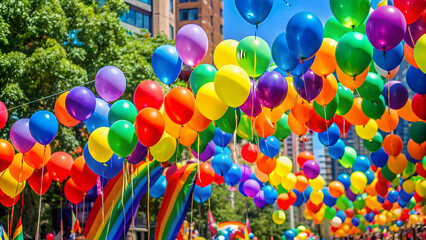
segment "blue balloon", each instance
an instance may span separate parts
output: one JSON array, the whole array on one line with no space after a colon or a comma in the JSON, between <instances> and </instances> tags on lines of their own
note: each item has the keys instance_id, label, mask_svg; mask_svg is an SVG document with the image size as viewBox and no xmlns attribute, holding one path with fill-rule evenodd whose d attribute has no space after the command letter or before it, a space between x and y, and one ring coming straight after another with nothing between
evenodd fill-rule
<instances>
[{"instance_id":1,"label":"blue balloon","mask_svg":"<svg viewBox=\"0 0 426 240\"><path fill-rule=\"evenodd\" d=\"M301 76L307 72L309 70L313 63L315 58L315 56L311 58L298 63L297 67L290 71L289 73L293 76ZM285 74L284 76L286 76Z\"/></svg>"},{"instance_id":2,"label":"blue balloon","mask_svg":"<svg viewBox=\"0 0 426 240\"><path fill-rule=\"evenodd\" d=\"M235 0L235 4L238 11L241 16L249 23L255 25L257 25L265 20L269 14L272 8L274 0Z\"/></svg>"},{"instance_id":3,"label":"blue balloon","mask_svg":"<svg viewBox=\"0 0 426 240\"><path fill-rule=\"evenodd\" d=\"M296 207L297 207L301 206L304 202L304 198L302 194L303 193L301 193L298 191L294 189L292 191L294 192L297 198L296 197L296 201L293 205Z\"/></svg>"},{"instance_id":4,"label":"blue balloon","mask_svg":"<svg viewBox=\"0 0 426 240\"><path fill-rule=\"evenodd\" d=\"M375 178L375 175L373 171L369 169L370 170L365 171L364 173L367 178L367 185L373 182Z\"/></svg>"},{"instance_id":5,"label":"blue balloon","mask_svg":"<svg viewBox=\"0 0 426 240\"><path fill-rule=\"evenodd\" d=\"M253 234L255 233L250 233L249 236L250 239L253 239L255 235Z\"/></svg>"},{"instance_id":6,"label":"blue balloon","mask_svg":"<svg viewBox=\"0 0 426 240\"><path fill-rule=\"evenodd\" d=\"M96 129L102 127L110 127L109 121L108 120L108 116L110 108L110 105L104 100L100 98L96 98L96 105L95 109L93 113L88 119L84 121L86 127L91 133Z\"/></svg>"},{"instance_id":7,"label":"blue balloon","mask_svg":"<svg viewBox=\"0 0 426 240\"><path fill-rule=\"evenodd\" d=\"M216 127L215 134L213 138L214 143L218 146L222 147L223 148L227 146L232 139L232 134L227 133L223 131L218 127Z\"/></svg>"},{"instance_id":8,"label":"blue balloon","mask_svg":"<svg viewBox=\"0 0 426 240\"><path fill-rule=\"evenodd\" d=\"M355 162L352 167L353 169L353 171L358 171L363 172L367 171L370 167L371 166L371 162L370 162L369 158L364 155L358 155L355 160Z\"/></svg>"},{"instance_id":9,"label":"blue balloon","mask_svg":"<svg viewBox=\"0 0 426 240\"><path fill-rule=\"evenodd\" d=\"M274 136L270 136L266 138L262 138L259 143L259 148L262 153L266 156L272 158L276 156L279 153L280 149L280 141Z\"/></svg>"},{"instance_id":10,"label":"blue balloon","mask_svg":"<svg viewBox=\"0 0 426 240\"><path fill-rule=\"evenodd\" d=\"M263 188L264 194L264 198L266 203L271 204L271 205L274 204L278 196L278 192L272 186L268 185L267 185Z\"/></svg>"},{"instance_id":11,"label":"blue balloon","mask_svg":"<svg viewBox=\"0 0 426 240\"><path fill-rule=\"evenodd\" d=\"M240 182L238 188L238 189L240 193L241 194L245 197L247 197L247 196L244 192L244 187L243 189L244 183L245 182Z\"/></svg>"},{"instance_id":12,"label":"blue balloon","mask_svg":"<svg viewBox=\"0 0 426 240\"><path fill-rule=\"evenodd\" d=\"M306 189L302 192L302 195L304 199L304 202L307 202L310 198L310 196L313 190L311 186L309 184Z\"/></svg>"},{"instance_id":13,"label":"blue balloon","mask_svg":"<svg viewBox=\"0 0 426 240\"><path fill-rule=\"evenodd\" d=\"M201 187L197 185L195 185L194 190L194 195L193 197L196 202L201 204L209 199L212 193L212 187L213 186L209 185L205 187Z\"/></svg>"},{"instance_id":14,"label":"blue balloon","mask_svg":"<svg viewBox=\"0 0 426 240\"><path fill-rule=\"evenodd\" d=\"M240 167L238 165L234 164L232 164L231 168L228 170L224 176L224 179L226 183L230 186L234 186L240 182L242 176L242 172Z\"/></svg>"},{"instance_id":15,"label":"blue balloon","mask_svg":"<svg viewBox=\"0 0 426 240\"><path fill-rule=\"evenodd\" d=\"M296 237L296 233L292 230L286 230L284 234L284 235L286 239L287 240L292 240Z\"/></svg>"},{"instance_id":16,"label":"blue balloon","mask_svg":"<svg viewBox=\"0 0 426 240\"><path fill-rule=\"evenodd\" d=\"M175 82L181 71L182 67L182 61L177 52L176 47L169 45L164 45L159 47L154 51L151 62L153 70L157 77L165 84L169 85Z\"/></svg>"},{"instance_id":17,"label":"blue balloon","mask_svg":"<svg viewBox=\"0 0 426 240\"><path fill-rule=\"evenodd\" d=\"M292 54L287 45L286 35L284 31L276 37L273 43L271 51L272 51L272 57L275 63L279 69L286 73L296 68L299 64L299 60L294 56Z\"/></svg>"},{"instance_id":18,"label":"blue balloon","mask_svg":"<svg viewBox=\"0 0 426 240\"><path fill-rule=\"evenodd\" d=\"M406 81L411 90L421 95L426 94L426 74L424 73L419 69L412 66L409 66L409 67L406 74Z\"/></svg>"},{"instance_id":19,"label":"blue balloon","mask_svg":"<svg viewBox=\"0 0 426 240\"><path fill-rule=\"evenodd\" d=\"M382 204L384 203L386 199L379 195L377 195L377 201Z\"/></svg>"},{"instance_id":20,"label":"blue balloon","mask_svg":"<svg viewBox=\"0 0 426 240\"><path fill-rule=\"evenodd\" d=\"M408 202L411 199L414 194L415 193L408 194L405 190L401 189L398 193L399 196L401 200L406 201L404 202Z\"/></svg>"},{"instance_id":21,"label":"blue balloon","mask_svg":"<svg viewBox=\"0 0 426 240\"><path fill-rule=\"evenodd\" d=\"M396 190L392 190L388 192L387 199L389 202L393 203L397 202L399 195L397 191Z\"/></svg>"},{"instance_id":22,"label":"blue balloon","mask_svg":"<svg viewBox=\"0 0 426 240\"><path fill-rule=\"evenodd\" d=\"M347 190L349 189L351 184L350 179L350 175L346 173L342 173L338 175L337 180L338 181L342 183L346 191Z\"/></svg>"},{"instance_id":23,"label":"blue balloon","mask_svg":"<svg viewBox=\"0 0 426 240\"><path fill-rule=\"evenodd\" d=\"M403 59L404 55L403 44L399 43L396 47L390 50L384 52L375 48L373 50L373 61L382 69L388 71L390 71L394 69L399 66Z\"/></svg>"},{"instance_id":24,"label":"blue balloon","mask_svg":"<svg viewBox=\"0 0 426 240\"><path fill-rule=\"evenodd\" d=\"M418 160L417 160L412 157L411 156L409 153L404 155L406 156L406 157L408 161L409 161L414 164L415 164L420 161Z\"/></svg>"},{"instance_id":25,"label":"blue balloon","mask_svg":"<svg viewBox=\"0 0 426 240\"><path fill-rule=\"evenodd\" d=\"M351 222L356 228L360 223L360 219L359 218L354 216L351 220Z\"/></svg>"},{"instance_id":26,"label":"blue balloon","mask_svg":"<svg viewBox=\"0 0 426 240\"><path fill-rule=\"evenodd\" d=\"M96 174L104 178L110 179L114 177L119 173L121 172L124 164L123 159L114 154L112 156L107 162L103 163L101 163L95 160L91 155L88 149L88 143L86 143L86 144L83 151L84 158L86 163L91 170Z\"/></svg>"},{"instance_id":27,"label":"blue balloon","mask_svg":"<svg viewBox=\"0 0 426 240\"><path fill-rule=\"evenodd\" d=\"M320 133L318 133L318 138L321 143L326 146L330 146L336 144L340 137L340 130L336 123L332 123L329 128L325 131Z\"/></svg>"},{"instance_id":28,"label":"blue balloon","mask_svg":"<svg viewBox=\"0 0 426 240\"><path fill-rule=\"evenodd\" d=\"M324 205L325 203L328 207L332 207L336 204L337 198L334 197L330 195L328 187L322 190L324 197L323 199Z\"/></svg>"},{"instance_id":29,"label":"blue balloon","mask_svg":"<svg viewBox=\"0 0 426 240\"><path fill-rule=\"evenodd\" d=\"M400 220L398 220L394 223L399 227L403 225L403 222Z\"/></svg>"},{"instance_id":30,"label":"blue balloon","mask_svg":"<svg viewBox=\"0 0 426 240\"><path fill-rule=\"evenodd\" d=\"M42 145L47 145L52 142L56 135L58 131L58 123L57 119L54 114L48 111L44 110L40 110L32 115L29 121L29 129L32 136L36 141Z\"/></svg>"},{"instance_id":31,"label":"blue balloon","mask_svg":"<svg viewBox=\"0 0 426 240\"><path fill-rule=\"evenodd\" d=\"M335 216L340 218L342 221L343 222L345 221L347 216L346 217L345 211L341 210L338 210L335 215Z\"/></svg>"},{"instance_id":32,"label":"blue balloon","mask_svg":"<svg viewBox=\"0 0 426 240\"><path fill-rule=\"evenodd\" d=\"M328 147L328 152L330 157L334 159L340 159L344 154L345 148L345 144L343 140L342 139L338 139L338 140L335 144Z\"/></svg>"},{"instance_id":33,"label":"blue balloon","mask_svg":"<svg viewBox=\"0 0 426 240\"><path fill-rule=\"evenodd\" d=\"M373 164L377 167L384 167L387 163L389 156L384 150L382 147L379 150L370 154L371 160Z\"/></svg>"},{"instance_id":34,"label":"blue balloon","mask_svg":"<svg viewBox=\"0 0 426 240\"><path fill-rule=\"evenodd\" d=\"M398 200L398 204L401 208L405 208L408 203L409 202L402 199L400 199Z\"/></svg>"},{"instance_id":35,"label":"blue balloon","mask_svg":"<svg viewBox=\"0 0 426 240\"><path fill-rule=\"evenodd\" d=\"M233 162L230 156L229 156L225 154L221 154L214 156L213 160L212 158L211 164L216 174L221 175L219 176L224 176L232 166Z\"/></svg>"},{"instance_id":36,"label":"blue balloon","mask_svg":"<svg viewBox=\"0 0 426 240\"><path fill-rule=\"evenodd\" d=\"M150 189L150 196L157 199L163 196L164 196L167 185L167 180L165 176L164 175L160 175L160 176Z\"/></svg>"},{"instance_id":37,"label":"blue balloon","mask_svg":"<svg viewBox=\"0 0 426 240\"><path fill-rule=\"evenodd\" d=\"M324 34L323 26L320 19L312 13L308 12L299 12L292 17L289 21L286 28L286 38L288 46L293 55L299 59L303 60L308 59L314 55L319 49L321 45L323 40Z\"/></svg>"},{"instance_id":38,"label":"blue balloon","mask_svg":"<svg viewBox=\"0 0 426 240\"><path fill-rule=\"evenodd\" d=\"M374 212L369 212L371 213L366 214L366 216L364 217L368 222L372 222L373 221L375 216Z\"/></svg>"}]
</instances>

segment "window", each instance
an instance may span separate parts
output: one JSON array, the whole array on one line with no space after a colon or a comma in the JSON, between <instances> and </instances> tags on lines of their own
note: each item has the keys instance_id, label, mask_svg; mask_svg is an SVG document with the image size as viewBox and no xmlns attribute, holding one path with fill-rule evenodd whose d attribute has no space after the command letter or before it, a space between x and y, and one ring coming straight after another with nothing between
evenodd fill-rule
<instances>
[{"instance_id":1,"label":"window","mask_svg":"<svg viewBox=\"0 0 426 240\"><path fill-rule=\"evenodd\" d=\"M170 0L170 12L173 13L174 3L173 5L173 0Z\"/></svg>"},{"instance_id":2,"label":"window","mask_svg":"<svg viewBox=\"0 0 426 240\"><path fill-rule=\"evenodd\" d=\"M223 36L223 25L220 25L220 32Z\"/></svg>"},{"instance_id":3,"label":"window","mask_svg":"<svg viewBox=\"0 0 426 240\"><path fill-rule=\"evenodd\" d=\"M223 17L223 11L224 10L220 9L220 17Z\"/></svg>"},{"instance_id":4,"label":"window","mask_svg":"<svg viewBox=\"0 0 426 240\"><path fill-rule=\"evenodd\" d=\"M199 0L180 0L180 3L187 2L196 2Z\"/></svg>"},{"instance_id":5,"label":"window","mask_svg":"<svg viewBox=\"0 0 426 240\"><path fill-rule=\"evenodd\" d=\"M150 32L151 30L151 17L148 15L130 8L128 12L120 18L121 21L137 27L140 28L144 28L149 30Z\"/></svg>"},{"instance_id":6,"label":"window","mask_svg":"<svg viewBox=\"0 0 426 240\"><path fill-rule=\"evenodd\" d=\"M211 24L213 27L213 16L211 16Z\"/></svg>"},{"instance_id":7,"label":"window","mask_svg":"<svg viewBox=\"0 0 426 240\"><path fill-rule=\"evenodd\" d=\"M180 21L191 20L197 20L198 18L198 8L193 8L191 9L181 9L179 13L180 15Z\"/></svg>"},{"instance_id":8,"label":"window","mask_svg":"<svg viewBox=\"0 0 426 240\"><path fill-rule=\"evenodd\" d=\"M152 0L138 0L140 1L150 5L152 5Z\"/></svg>"},{"instance_id":9,"label":"window","mask_svg":"<svg viewBox=\"0 0 426 240\"><path fill-rule=\"evenodd\" d=\"M173 26L170 25L169 27L170 33L170 38L173 39L174 37L174 30Z\"/></svg>"},{"instance_id":10,"label":"window","mask_svg":"<svg viewBox=\"0 0 426 240\"><path fill-rule=\"evenodd\" d=\"M213 0L210 1L211 5L211 9L213 9Z\"/></svg>"},{"instance_id":11,"label":"window","mask_svg":"<svg viewBox=\"0 0 426 240\"><path fill-rule=\"evenodd\" d=\"M211 36L211 42L214 43L214 35L212 31Z\"/></svg>"}]
</instances>

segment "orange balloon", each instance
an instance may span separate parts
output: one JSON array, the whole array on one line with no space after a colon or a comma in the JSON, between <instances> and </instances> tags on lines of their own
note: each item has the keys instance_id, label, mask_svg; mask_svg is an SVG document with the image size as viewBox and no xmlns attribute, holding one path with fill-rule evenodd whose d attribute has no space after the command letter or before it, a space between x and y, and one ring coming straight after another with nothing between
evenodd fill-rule
<instances>
[{"instance_id":1,"label":"orange balloon","mask_svg":"<svg viewBox=\"0 0 426 240\"><path fill-rule=\"evenodd\" d=\"M191 119L187 124L190 128L197 132L201 132L203 131L210 125L211 121L211 120L208 119L203 115L201 113L198 109L198 108L196 105L194 112L194 113Z\"/></svg>"},{"instance_id":2,"label":"orange balloon","mask_svg":"<svg viewBox=\"0 0 426 240\"><path fill-rule=\"evenodd\" d=\"M380 75L387 79L391 79L395 77L398 72L400 67L398 66L394 69L390 71L386 71L382 69L380 69L375 63L376 70L379 74ZM379 69L379 70L377 69L378 67Z\"/></svg>"},{"instance_id":3,"label":"orange balloon","mask_svg":"<svg viewBox=\"0 0 426 240\"><path fill-rule=\"evenodd\" d=\"M376 182L377 184L377 179L373 180L373 182L365 187L365 189L364 189L367 194L373 196L377 196L378 194L375 188Z\"/></svg>"},{"instance_id":4,"label":"orange balloon","mask_svg":"<svg viewBox=\"0 0 426 240\"><path fill-rule=\"evenodd\" d=\"M315 58L313 63L311 67L312 71L317 75L322 76L326 76L334 72L336 68L337 65L335 57L335 54L337 43L334 39L328 38L324 38L322 43L319 49L315 55Z\"/></svg>"},{"instance_id":5,"label":"orange balloon","mask_svg":"<svg viewBox=\"0 0 426 240\"><path fill-rule=\"evenodd\" d=\"M276 124L270 121L265 115L262 110L262 112L255 118L254 123L256 132L260 137L264 138L266 137L274 134L276 130Z\"/></svg>"},{"instance_id":6,"label":"orange balloon","mask_svg":"<svg viewBox=\"0 0 426 240\"><path fill-rule=\"evenodd\" d=\"M336 68L336 72L337 78L342 85L352 90L353 90L360 87L364 82L367 76L369 71L369 67L367 67L367 69L359 75L355 77L354 77L347 75L337 66Z\"/></svg>"},{"instance_id":7,"label":"orange balloon","mask_svg":"<svg viewBox=\"0 0 426 240\"><path fill-rule=\"evenodd\" d=\"M256 165L259 170L265 174L269 174L275 169L276 165L276 160L277 159L268 157L260 153L256 161Z\"/></svg>"},{"instance_id":8,"label":"orange balloon","mask_svg":"<svg viewBox=\"0 0 426 240\"><path fill-rule=\"evenodd\" d=\"M291 77L286 77L288 88L286 96L284 100L278 108L281 108L283 112L286 112L294 107L297 102L298 98L298 94L296 90L295 89L293 82L293 78Z\"/></svg>"},{"instance_id":9,"label":"orange balloon","mask_svg":"<svg viewBox=\"0 0 426 240\"><path fill-rule=\"evenodd\" d=\"M310 112L313 108L313 102L309 102L301 98L299 98L296 105L291 109L291 112L296 120L297 120L304 123L308 121L310 117Z\"/></svg>"},{"instance_id":10,"label":"orange balloon","mask_svg":"<svg viewBox=\"0 0 426 240\"><path fill-rule=\"evenodd\" d=\"M419 144L410 139L408 142L407 147L408 152L411 157L417 160L422 160L423 158L426 154L426 142Z\"/></svg>"},{"instance_id":11,"label":"orange balloon","mask_svg":"<svg viewBox=\"0 0 426 240\"><path fill-rule=\"evenodd\" d=\"M259 181L263 182L267 182L269 179L268 175L260 171L256 165L255 170L255 175Z\"/></svg>"},{"instance_id":12,"label":"orange balloon","mask_svg":"<svg viewBox=\"0 0 426 240\"><path fill-rule=\"evenodd\" d=\"M23 159L23 153L19 153L15 155L12 163L9 167L9 171L12 177L16 180L20 182L24 182L26 180L33 174L34 170L34 169L27 164Z\"/></svg>"},{"instance_id":13,"label":"orange balloon","mask_svg":"<svg viewBox=\"0 0 426 240\"><path fill-rule=\"evenodd\" d=\"M296 120L292 112L288 115L288 117L287 119L289 127L293 133L297 135L297 136L301 136L306 134L308 132L308 128L305 123L301 122Z\"/></svg>"},{"instance_id":14,"label":"orange balloon","mask_svg":"<svg viewBox=\"0 0 426 240\"><path fill-rule=\"evenodd\" d=\"M264 108L263 107L262 112L265 116L270 122L274 123L278 122L281 118L284 112L281 108L274 108L272 109L268 108Z\"/></svg>"},{"instance_id":15,"label":"orange balloon","mask_svg":"<svg viewBox=\"0 0 426 240\"><path fill-rule=\"evenodd\" d=\"M366 125L369 120L369 119L364 113L361 108L362 98L358 97L354 99L353 104L349 112L344 115L347 121L353 125Z\"/></svg>"},{"instance_id":16,"label":"orange balloon","mask_svg":"<svg viewBox=\"0 0 426 240\"><path fill-rule=\"evenodd\" d=\"M176 123L171 120L166 112L162 112L165 124L165 131L171 136L175 138L178 138L179 136L179 132L182 126Z\"/></svg>"},{"instance_id":17,"label":"orange balloon","mask_svg":"<svg viewBox=\"0 0 426 240\"><path fill-rule=\"evenodd\" d=\"M295 189L299 191L299 192L303 192L307 187L309 183L307 178L303 175L297 175L296 178L296 182Z\"/></svg>"},{"instance_id":18,"label":"orange balloon","mask_svg":"<svg viewBox=\"0 0 426 240\"><path fill-rule=\"evenodd\" d=\"M192 92L188 89L184 87L175 87L166 94L164 101L164 108L170 119L174 122L181 125L186 123L190 121L194 113L195 105L195 98Z\"/></svg>"},{"instance_id":19,"label":"orange balloon","mask_svg":"<svg viewBox=\"0 0 426 240\"><path fill-rule=\"evenodd\" d=\"M15 152L15 150L13 146L9 141L2 139L0 139L0 172L1 172L7 169L12 163L14 158Z\"/></svg>"},{"instance_id":20,"label":"orange balloon","mask_svg":"<svg viewBox=\"0 0 426 240\"><path fill-rule=\"evenodd\" d=\"M411 107L412 100L409 97L405 105L401 108L397 110L396 110L399 116L405 120L408 121L413 122L420 121L420 120L414 113Z\"/></svg>"},{"instance_id":21,"label":"orange balloon","mask_svg":"<svg viewBox=\"0 0 426 240\"><path fill-rule=\"evenodd\" d=\"M37 142L33 147L31 150L24 154L24 161L31 167L35 169L40 169L45 165L47 164L50 159L51 154L51 150L50 145L47 145L46 147L42 145Z\"/></svg>"},{"instance_id":22,"label":"orange balloon","mask_svg":"<svg viewBox=\"0 0 426 240\"><path fill-rule=\"evenodd\" d=\"M336 198L340 197L345 191L343 184L337 181L331 181L328 186L330 195Z\"/></svg>"},{"instance_id":23,"label":"orange balloon","mask_svg":"<svg viewBox=\"0 0 426 240\"><path fill-rule=\"evenodd\" d=\"M338 85L337 81L333 74L331 74L324 77L323 78L323 85L322 89L319 94L315 99L316 102L321 105L325 105L331 102L337 93Z\"/></svg>"},{"instance_id":24,"label":"orange balloon","mask_svg":"<svg viewBox=\"0 0 426 240\"><path fill-rule=\"evenodd\" d=\"M407 166L407 160L405 155L404 154L400 154L395 157L393 156L389 156L387 163L389 170L396 174L401 174Z\"/></svg>"},{"instance_id":25,"label":"orange balloon","mask_svg":"<svg viewBox=\"0 0 426 240\"><path fill-rule=\"evenodd\" d=\"M379 129L385 132L390 132L396 129L397 126L399 122L399 118L397 110L391 109L390 110L387 106L385 110L385 111L381 118L376 120L376 121L378 125Z\"/></svg>"},{"instance_id":26,"label":"orange balloon","mask_svg":"<svg viewBox=\"0 0 426 240\"><path fill-rule=\"evenodd\" d=\"M55 114L59 122L63 124L64 126L71 127L76 126L79 122L79 121L75 119L70 115L66 109L65 104L66 95L70 92L68 91L63 93L56 99L54 110L55 110Z\"/></svg>"},{"instance_id":27,"label":"orange balloon","mask_svg":"<svg viewBox=\"0 0 426 240\"><path fill-rule=\"evenodd\" d=\"M66 182L64 188L64 193L66 197L71 203L76 204L77 204L83 201L85 193L83 191L79 190L76 184L71 177Z\"/></svg>"},{"instance_id":28,"label":"orange balloon","mask_svg":"<svg viewBox=\"0 0 426 240\"><path fill-rule=\"evenodd\" d=\"M414 67L419 68L414 58L413 48L412 48L407 44L405 42L404 49L404 54L405 58L409 64L413 66Z\"/></svg>"},{"instance_id":29,"label":"orange balloon","mask_svg":"<svg viewBox=\"0 0 426 240\"><path fill-rule=\"evenodd\" d=\"M179 142L181 144L187 147L188 147L193 143L194 143L197 138L197 132L193 130L186 125L184 125L180 131L180 134L178 138L177 139Z\"/></svg>"},{"instance_id":30,"label":"orange balloon","mask_svg":"<svg viewBox=\"0 0 426 240\"><path fill-rule=\"evenodd\" d=\"M400 136L393 134L389 134L384 137L382 144L384 151L390 156L397 156L402 152L403 146L403 142Z\"/></svg>"}]
</instances>

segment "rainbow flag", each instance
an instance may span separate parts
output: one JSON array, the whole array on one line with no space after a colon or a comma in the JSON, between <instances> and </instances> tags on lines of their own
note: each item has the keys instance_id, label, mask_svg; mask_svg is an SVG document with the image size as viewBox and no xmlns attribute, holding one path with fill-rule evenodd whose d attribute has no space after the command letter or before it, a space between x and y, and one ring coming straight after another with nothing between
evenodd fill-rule
<instances>
[{"instance_id":1,"label":"rainbow flag","mask_svg":"<svg viewBox=\"0 0 426 240\"><path fill-rule=\"evenodd\" d=\"M24 240L22 224L22 218L21 216L16 227L12 240Z\"/></svg>"},{"instance_id":2,"label":"rainbow flag","mask_svg":"<svg viewBox=\"0 0 426 240\"><path fill-rule=\"evenodd\" d=\"M0 240L9 240L9 238L2 224L0 222Z\"/></svg>"},{"instance_id":3,"label":"rainbow flag","mask_svg":"<svg viewBox=\"0 0 426 240\"><path fill-rule=\"evenodd\" d=\"M133 198L132 195L132 184L129 183L124 191L122 195L123 180L123 176L122 172L118 175L109 181L103 190L104 219L102 219L102 196L98 196L90 212L83 232L85 237L88 239L120 239L126 234L130 226L132 217L137 210L139 205L139 203L147 191L148 187L148 166L146 162L139 165L134 171L133 178ZM149 164L149 172L150 186L152 186L162 173L163 169L159 162L154 161Z\"/></svg>"},{"instance_id":4,"label":"rainbow flag","mask_svg":"<svg viewBox=\"0 0 426 240\"><path fill-rule=\"evenodd\" d=\"M155 236L155 240L175 240L184 220L192 199L193 190L195 186L195 178L197 171L197 163L192 163L184 166L176 171L169 179L157 219L157 224Z\"/></svg>"}]
</instances>

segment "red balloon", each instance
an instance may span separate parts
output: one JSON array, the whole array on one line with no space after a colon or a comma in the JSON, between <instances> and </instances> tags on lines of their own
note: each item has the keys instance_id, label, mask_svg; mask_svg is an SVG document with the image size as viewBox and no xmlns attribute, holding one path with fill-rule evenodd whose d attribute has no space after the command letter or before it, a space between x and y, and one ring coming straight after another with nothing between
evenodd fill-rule
<instances>
[{"instance_id":1,"label":"red balloon","mask_svg":"<svg viewBox=\"0 0 426 240\"><path fill-rule=\"evenodd\" d=\"M424 198L420 196L416 191L414 194L414 197L417 203L421 203L419 202L423 201Z\"/></svg>"},{"instance_id":2,"label":"red balloon","mask_svg":"<svg viewBox=\"0 0 426 240\"><path fill-rule=\"evenodd\" d=\"M46 236L46 240L54 240L54 235L52 233L48 233Z\"/></svg>"},{"instance_id":3,"label":"red balloon","mask_svg":"<svg viewBox=\"0 0 426 240\"><path fill-rule=\"evenodd\" d=\"M0 139L0 172L1 172L8 168L11 164L13 160L15 153L15 151L12 144L6 140Z\"/></svg>"},{"instance_id":4,"label":"red balloon","mask_svg":"<svg viewBox=\"0 0 426 240\"><path fill-rule=\"evenodd\" d=\"M307 208L313 212L314 213L316 213L320 211L322 207L323 203L322 202L317 205L311 202L311 200L308 200L306 203Z\"/></svg>"},{"instance_id":5,"label":"red balloon","mask_svg":"<svg viewBox=\"0 0 426 240\"><path fill-rule=\"evenodd\" d=\"M293 191L289 191L288 194L289 201L290 205L293 205L297 200L297 196Z\"/></svg>"},{"instance_id":6,"label":"red balloon","mask_svg":"<svg viewBox=\"0 0 426 240\"><path fill-rule=\"evenodd\" d=\"M290 198L293 198L288 195L290 194L284 193L283 193L279 195L276 201L277 204L279 208L283 210L287 210L291 205L292 199ZM291 194L291 193L295 194L294 193L290 191L289 193Z\"/></svg>"},{"instance_id":7,"label":"red balloon","mask_svg":"<svg viewBox=\"0 0 426 240\"><path fill-rule=\"evenodd\" d=\"M426 1L422 0L394 0L394 6L400 10L403 14L406 20L407 25L408 25L416 21L422 13L426 7Z\"/></svg>"},{"instance_id":8,"label":"red balloon","mask_svg":"<svg viewBox=\"0 0 426 240\"><path fill-rule=\"evenodd\" d=\"M311 110L310 113L310 119L305 123L308 128L315 132L320 133L325 131L330 127L333 122L333 118L327 121L317 114L315 110Z\"/></svg>"},{"instance_id":9,"label":"red balloon","mask_svg":"<svg viewBox=\"0 0 426 240\"><path fill-rule=\"evenodd\" d=\"M77 204L83 201L84 199L84 195L85 193L78 188L74 182L72 178L71 178L67 180L64 187L64 192L65 196L71 203L76 204Z\"/></svg>"},{"instance_id":10,"label":"red balloon","mask_svg":"<svg viewBox=\"0 0 426 240\"><path fill-rule=\"evenodd\" d=\"M0 101L0 129L2 129L5 125L7 121L8 117L8 112L6 107L2 101Z\"/></svg>"},{"instance_id":11,"label":"red balloon","mask_svg":"<svg viewBox=\"0 0 426 240\"><path fill-rule=\"evenodd\" d=\"M19 199L20 195L21 194L19 194L13 198L10 197L2 192L1 188L0 191L0 203L6 207L11 207L17 203Z\"/></svg>"},{"instance_id":12,"label":"red balloon","mask_svg":"<svg viewBox=\"0 0 426 240\"><path fill-rule=\"evenodd\" d=\"M221 176L215 173L214 181L216 184L220 184L224 182L224 177Z\"/></svg>"},{"instance_id":13,"label":"red balloon","mask_svg":"<svg viewBox=\"0 0 426 240\"><path fill-rule=\"evenodd\" d=\"M393 204L386 199L384 203L382 205L384 209L388 211L392 209L393 205Z\"/></svg>"},{"instance_id":14,"label":"red balloon","mask_svg":"<svg viewBox=\"0 0 426 240\"><path fill-rule=\"evenodd\" d=\"M165 122L163 117L161 113L156 109L148 107L140 111L136 117L134 125L136 134L139 140L144 146L149 147L155 145L161 138L164 132L165 126Z\"/></svg>"},{"instance_id":15,"label":"red balloon","mask_svg":"<svg viewBox=\"0 0 426 240\"><path fill-rule=\"evenodd\" d=\"M200 175L197 174L196 179L196 184L201 187L205 187L209 185L213 182L215 178L215 174L214 170L210 164L211 163L203 162L205 163L201 163L199 167L200 172L199 173Z\"/></svg>"},{"instance_id":16,"label":"red balloon","mask_svg":"<svg viewBox=\"0 0 426 240\"><path fill-rule=\"evenodd\" d=\"M35 170L34 172L28 180L28 182L31 188L35 193L40 194L40 189L41 191L42 190L41 194L42 195L44 195L48 190L49 189L52 182L52 178L50 177L50 173L49 173L46 168L44 171L43 180L43 184L42 189L41 188L41 182L42 170Z\"/></svg>"},{"instance_id":17,"label":"red balloon","mask_svg":"<svg viewBox=\"0 0 426 240\"><path fill-rule=\"evenodd\" d=\"M259 152L259 148L256 144L248 143L244 145L241 150L241 155L243 159L249 163L254 163L257 159Z\"/></svg>"},{"instance_id":18,"label":"red balloon","mask_svg":"<svg viewBox=\"0 0 426 240\"><path fill-rule=\"evenodd\" d=\"M178 168L177 167L174 163L169 167L167 168L166 173L166 180L168 181L169 179Z\"/></svg>"},{"instance_id":19,"label":"red balloon","mask_svg":"<svg viewBox=\"0 0 426 240\"><path fill-rule=\"evenodd\" d=\"M304 151L300 153L299 154L297 157L297 161L300 167L303 167L304 163L309 160L315 160L315 159L312 153L311 153L307 151Z\"/></svg>"},{"instance_id":20,"label":"red balloon","mask_svg":"<svg viewBox=\"0 0 426 240\"><path fill-rule=\"evenodd\" d=\"M352 218L354 214L352 209L348 208L350 209L345 210L345 215L350 218Z\"/></svg>"},{"instance_id":21,"label":"red balloon","mask_svg":"<svg viewBox=\"0 0 426 240\"><path fill-rule=\"evenodd\" d=\"M416 173L421 176L425 178L426 178L426 171L422 163L423 162L419 162L417 163L416 164Z\"/></svg>"},{"instance_id":22,"label":"red balloon","mask_svg":"<svg viewBox=\"0 0 426 240\"><path fill-rule=\"evenodd\" d=\"M169 92L167 94L164 101L164 108L167 114L172 121L178 124L182 125L190 121L194 114L195 108L195 99L193 93L189 89L182 87L175 87Z\"/></svg>"},{"instance_id":23,"label":"red balloon","mask_svg":"<svg viewBox=\"0 0 426 240\"><path fill-rule=\"evenodd\" d=\"M70 171L73 164L73 160L71 156L68 153L64 152L56 152L51 155L49 162L46 165L47 169L50 173L50 177L55 181L59 182L59 183L66 179L70 175Z\"/></svg>"},{"instance_id":24,"label":"red balloon","mask_svg":"<svg viewBox=\"0 0 426 240\"><path fill-rule=\"evenodd\" d=\"M141 111L142 109L150 107L159 110L163 104L164 94L163 90L160 85L156 82L149 80L140 83L135 90L134 97L134 104L138 111Z\"/></svg>"},{"instance_id":25,"label":"red balloon","mask_svg":"<svg viewBox=\"0 0 426 240\"><path fill-rule=\"evenodd\" d=\"M87 165L83 156L79 156L81 157L77 157L73 163L70 171L70 175L74 182L77 183L77 187L82 191L86 192L90 190L96 183L98 175L95 174Z\"/></svg>"},{"instance_id":26,"label":"red balloon","mask_svg":"<svg viewBox=\"0 0 426 240\"><path fill-rule=\"evenodd\" d=\"M376 192L384 198L385 198L388 192L388 185L386 182L385 184L383 183L377 182L375 186L375 188Z\"/></svg>"},{"instance_id":27,"label":"red balloon","mask_svg":"<svg viewBox=\"0 0 426 240\"><path fill-rule=\"evenodd\" d=\"M396 157L397 156L402 152L403 147L403 143L401 137L397 135L393 134L387 134L383 139L382 145L384 150L388 155Z\"/></svg>"},{"instance_id":28,"label":"red balloon","mask_svg":"<svg viewBox=\"0 0 426 240\"><path fill-rule=\"evenodd\" d=\"M423 120L426 120L426 94L422 95L418 94L415 94L412 99L412 106L411 106L413 111L416 116Z\"/></svg>"},{"instance_id":29,"label":"red balloon","mask_svg":"<svg viewBox=\"0 0 426 240\"><path fill-rule=\"evenodd\" d=\"M351 123L348 122L344 116L336 115L334 115L334 123L336 123L340 130L341 138L346 138L347 136L347 134L351 127L352 126Z\"/></svg>"},{"instance_id":30,"label":"red balloon","mask_svg":"<svg viewBox=\"0 0 426 240\"><path fill-rule=\"evenodd\" d=\"M265 174L269 174L275 169L276 165L276 160L277 159L268 157L262 154L260 154L256 162L256 165L259 170L263 173Z\"/></svg>"}]
</instances>

